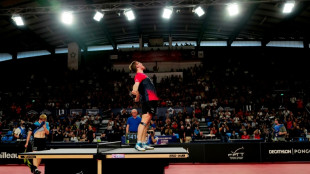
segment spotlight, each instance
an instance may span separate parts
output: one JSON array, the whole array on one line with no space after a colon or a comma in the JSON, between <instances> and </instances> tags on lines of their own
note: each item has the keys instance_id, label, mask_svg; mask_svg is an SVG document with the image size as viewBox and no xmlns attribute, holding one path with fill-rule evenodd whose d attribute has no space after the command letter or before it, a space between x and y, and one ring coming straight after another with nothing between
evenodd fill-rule
<instances>
[{"instance_id":1,"label":"spotlight","mask_svg":"<svg viewBox=\"0 0 310 174\"><path fill-rule=\"evenodd\" d=\"M124 12L124 13L127 18L128 21L134 20L135 18L135 16L132 10L130 9Z\"/></svg>"},{"instance_id":2,"label":"spotlight","mask_svg":"<svg viewBox=\"0 0 310 174\"><path fill-rule=\"evenodd\" d=\"M163 13L162 18L166 19L170 19L171 16L173 11L173 8L167 7L165 7Z\"/></svg>"},{"instance_id":3,"label":"spotlight","mask_svg":"<svg viewBox=\"0 0 310 174\"><path fill-rule=\"evenodd\" d=\"M93 18L95 20L99 22L103 17L105 15L102 13L97 11Z\"/></svg>"},{"instance_id":4,"label":"spotlight","mask_svg":"<svg viewBox=\"0 0 310 174\"><path fill-rule=\"evenodd\" d=\"M227 8L229 15L230 16L237 16L235 15L239 14L239 7L237 3L231 3L233 4L229 4Z\"/></svg>"},{"instance_id":5,"label":"spotlight","mask_svg":"<svg viewBox=\"0 0 310 174\"><path fill-rule=\"evenodd\" d=\"M23 26L24 24L22 17L19 15L13 15L12 18L18 27L19 26Z\"/></svg>"},{"instance_id":6,"label":"spotlight","mask_svg":"<svg viewBox=\"0 0 310 174\"><path fill-rule=\"evenodd\" d=\"M68 25L72 24L73 20L73 16L71 11L65 11L67 12L63 12L61 16L61 19L63 23Z\"/></svg>"},{"instance_id":7,"label":"spotlight","mask_svg":"<svg viewBox=\"0 0 310 174\"><path fill-rule=\"evenodd\" d=\"M205 14L204 10L199 6L198 7L194 9L194 12L200 17Z\"/></svg>"},{"instance_id":8,"label":"spotlight","mask_svg":"<svg viewBox=\"0 0 310 174\"><path fill-rule=\"evenodd\" d=\"M283 11L281 12L286 13L291 13L294 6L295 6L295 2L293 1L287 1L284 5Z\"/></svg>"}]
</instances>

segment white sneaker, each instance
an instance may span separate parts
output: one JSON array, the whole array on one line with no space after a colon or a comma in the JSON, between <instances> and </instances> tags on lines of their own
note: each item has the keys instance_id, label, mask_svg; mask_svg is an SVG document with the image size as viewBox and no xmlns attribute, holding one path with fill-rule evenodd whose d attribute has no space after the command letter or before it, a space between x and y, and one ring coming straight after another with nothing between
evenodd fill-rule
<instances>
[{"instance_id":1,"label":"white sneaker","mask_svg":"<svg viewBox=\"0 0 310 174\"><path fill-rule=\"evenodd\" d=\"M147 150L154 150L154 147L150 146L146 144L143 144L142 147Z\"/></svg>"},{"instance_id":2,"label":"white sneaker","mask_svg":"<svg viewBox=\"0 0 310 174\"><path fill-rule=\"evenodd\" d=\"M141 151L145 151L146 149L142 147L137 144L136 143L135 148L136 150Z\"/></svg>"}]
</instances>

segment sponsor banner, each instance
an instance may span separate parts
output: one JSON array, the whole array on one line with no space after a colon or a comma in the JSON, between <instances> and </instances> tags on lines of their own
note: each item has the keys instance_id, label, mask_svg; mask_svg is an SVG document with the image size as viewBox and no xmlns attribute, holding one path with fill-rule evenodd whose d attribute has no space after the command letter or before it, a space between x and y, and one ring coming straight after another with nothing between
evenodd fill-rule
<instances>
[{"instance_id":1,"label":"sponsor banner","mask_svg":"<svg viewBox=\"0 0 310 174\"><path fill-rule=\"evenodd\" d=\"M51 111L50 111L46 109L44 110L39 114L43 114L50 115L52 114Z\"/></svg>"},{"instance_id":2,"label":"sponsor banner","mask_svg":"<svg viewBox=\"0 0 310 174\"><path fill-rule=\"evenodd\" d=\"M32 114L34 115L38 114L38 112L34 110L31 110L26 113L30 115Z\"/></svg>"},{"instance_id":3,"label":"sponsor banner","mask_svg":"<svg viewBox=\"0 0 310 174\"><path fill-rule=\"evenodd\" d=\"M80 115L81 116L83 112L83 109L71 109L70 111L70 115L76 114L74 115Z\"/></svg>"},{"instance_id":4,"label":"sponsor banner","mask_svg":"<svg viewBox=\"0 0 310 174\"><path fill-rule=\"evenodd\" d=\"M99 114L99 109L86 109L86 113L90 116L92 115L97 116L95 115Z\"/></svg>"},{"instance_id":5,"label":"sponsor banner","mask_svg":"<svg viewBox=\"0 0 310 174\"><path fill-rule=\"evenodd\" d=\"M206 162L259 162L260 160L260 145L261 144L252 142L253 143L233 143L209 144L205 144L205 158Z\"/></svg>"},{"instance_id":6,"label":"sponsor banner","mask_svg":"<svg viewBox=\"0 0 310 174\"><path fill-rule=\"evenodd\" d=\"M262 161L310 161L310 144L307 142L287 142L283 143L262 143L261 145L262 157Z\"/></svg>"},{"instance_id":7,"label":"sponsor banner","mask_svg":"<svg viewBox=\"0 0 310 174\"><path fill-rule=\"evenodd\" d=\"M18 159L18 153L24 152L25 149L23 144L0 144L0 164L18 164L23 163L23 160Z\"/></svg>"},{"instance_id":8,"label":"sponsor banner","mask_svg":"<svg viewBox=\"0 0 310 174\"><path fill-rule=\"evenodd\" d=\"M157 144L162 145L170 143L176 143L177 141L177 137L175 136L156 136L158 137Z\"/></svg>"}]
</instances>

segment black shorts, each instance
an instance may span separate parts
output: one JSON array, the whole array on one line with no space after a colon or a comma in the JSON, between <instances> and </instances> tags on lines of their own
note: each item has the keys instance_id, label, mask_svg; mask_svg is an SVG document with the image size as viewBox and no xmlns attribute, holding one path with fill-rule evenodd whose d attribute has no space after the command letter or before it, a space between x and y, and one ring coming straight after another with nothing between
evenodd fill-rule
<instances>
[{"instance_id":1,"label":"black shorts","mask_svg":"<svg viewBox=\"0 0 310 174\"><path fill-rule=\"evenodd\" d=\"M157 100L152 100L154 101L148 101L143 103L142 106L142 114L148 114L146 113L152 114L153 117L156 113L157 107Z\"/></svg>"},{"instance_id":2,"label":"black shorts","mask_svg":"<svg viewBox=\"0 0 310 174\"><path fill-rule=\"evenodd\" d=\"M47 149L46 148L46 139L44 138L34 138L33 152L34 151L39 151Z\"/></svg>"}]
</instances>

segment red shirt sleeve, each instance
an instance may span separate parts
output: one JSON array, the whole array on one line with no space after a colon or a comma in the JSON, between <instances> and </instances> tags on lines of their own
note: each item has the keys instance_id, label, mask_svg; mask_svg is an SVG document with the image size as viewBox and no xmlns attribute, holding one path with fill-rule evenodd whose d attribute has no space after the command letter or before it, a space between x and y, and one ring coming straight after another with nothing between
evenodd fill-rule
<instances>
[{"instance_id":1,"label":"red shirt sleeve","mask_svg":"<svg viewBox=\"0 0 310 174\"><path fill-rule=\"evenodd\" d=\"M146 75L142 73L137 73L134 79L135 81L136 82L137 82L141 83L146 77Z\"/></svg>"}]
</instances>

